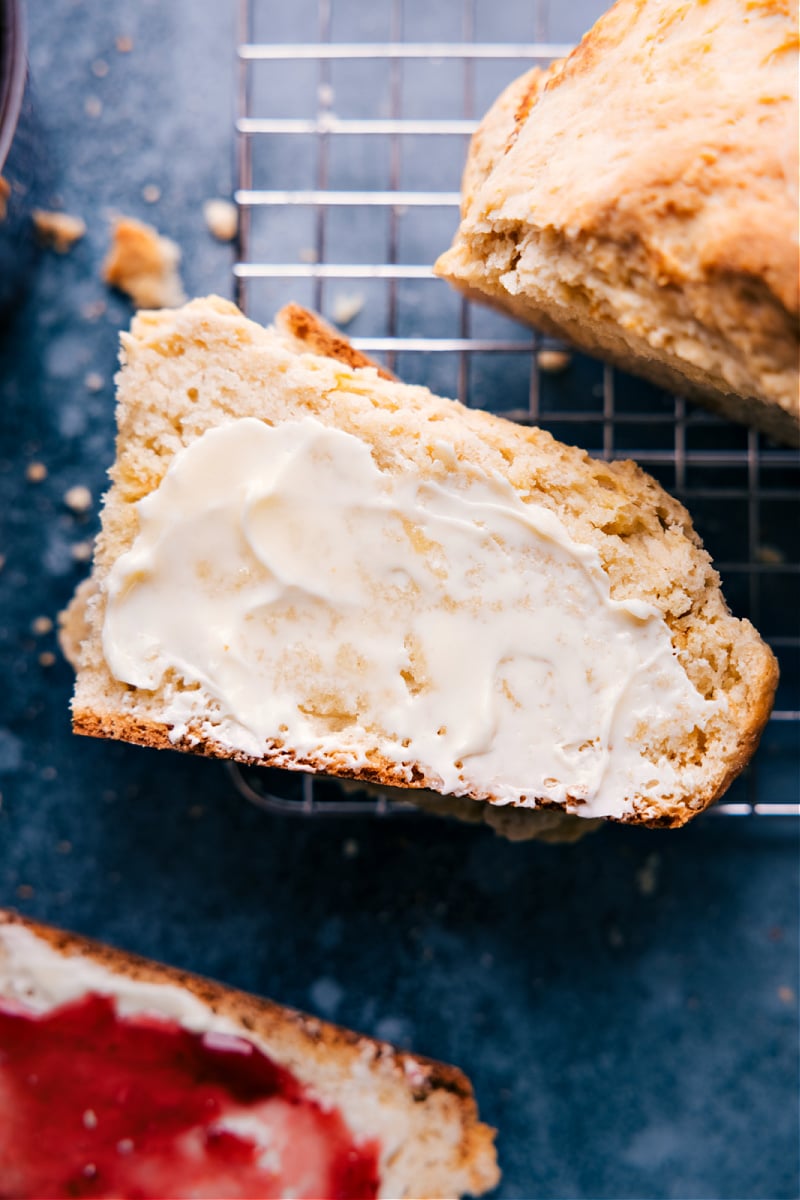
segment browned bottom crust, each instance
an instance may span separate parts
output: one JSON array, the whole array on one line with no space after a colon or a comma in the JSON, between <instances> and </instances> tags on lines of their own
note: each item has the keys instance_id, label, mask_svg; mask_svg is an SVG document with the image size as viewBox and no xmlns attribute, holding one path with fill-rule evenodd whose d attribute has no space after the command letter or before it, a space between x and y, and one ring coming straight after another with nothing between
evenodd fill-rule
<instances>
[{"instance_id":1,"label":"browned bottom crust","mask_svg":"<svg viewBox=\"0 0 800 1200\"><path fill-rule=\"evenodd\" d=\"M323 765L277 747L259 759L194 734L171 739L171 725L119 713L101 713L90 710L74 710L73 715L73 731L79 735L120 740L155 749L169 749L256 766L324 774L363 781L373 784L408 789L441 790L416 766L411 767L412 778L406 778L406 768L377 756L372 764L355 769L344 764L327 761ZM771 660L773 676L770 687L764 690L760 707L739 745L738 752L718 786L695 797L687 804L677 805L657 817L646 817L637 811L618 818L608 818L616 823L643 825L652 828L679 828L718 800L744 768L756 750L771 711L772 699L778 676L777 662ZM536 808L550 808L565 812L564 805L533 796ZM475 796L475 800L492 803L491 797ZM581 801L573 801L576 812Z\"/></svg>"}]
</instances>

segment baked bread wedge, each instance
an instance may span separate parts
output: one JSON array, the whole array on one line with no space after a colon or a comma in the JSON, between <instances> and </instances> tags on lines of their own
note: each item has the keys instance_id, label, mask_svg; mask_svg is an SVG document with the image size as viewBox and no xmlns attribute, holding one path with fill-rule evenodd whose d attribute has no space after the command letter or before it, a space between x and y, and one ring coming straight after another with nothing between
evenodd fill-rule
<instances>
[{"instance_id":1,"label":"baked bread wedge","mask_svg":"<svg viewBox=\"0 0 800 1200\"><path fill-rule=\"evenodd\" d=\"M568 57L544 71L535 69L511 84L488 113L473 138L464 177L461 223L452 247L440 257L434 270L461 290L549 333L792 445L800 445L800 328L798 294L798 29L796 0L690 0L618 0Z\"/></svg>"},{"instance_id":2,"label":"baked bread wedge","mask_svg":"<svg viewBox=\"0 0 800 1200\"><path fill-rule=\"evenodd\" d=\"M290 307L266 330L213 296L180 309L140 313L122 340L117 449L86 603L73 706L75 732L484 800L641 823L679 825L716 799L750 758L770 710L777 674L774 658L751 625L729 615L716 575L685 510L632 462L601 463L547 435L382 377L374 367L354 364L313 315ZM313 351L306 353L297 332L314 328Z\"/></svg>"},{"instance_id":3,"label":"baked bread wedge","mask_svg":"<svg viewBox=\"0 0 800 1200\"><path fill-rule=\"evenodd\" d=\"M458 1069L419 1057L248 994L0 911L0 1191L19 1200L66 1197L224 1197L228 1200L291 1196L299 1200L362 1200L479 1195L499 1179L491 1129L479 1121L470 1083Z\"/></svg>"}]
</instances>

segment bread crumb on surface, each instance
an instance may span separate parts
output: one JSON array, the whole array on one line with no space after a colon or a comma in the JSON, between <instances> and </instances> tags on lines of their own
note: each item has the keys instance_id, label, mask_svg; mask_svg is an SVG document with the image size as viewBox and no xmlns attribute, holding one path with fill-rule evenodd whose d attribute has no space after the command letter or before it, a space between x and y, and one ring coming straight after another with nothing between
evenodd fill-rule
<instances>
[{"instance_id":1,"label":"bread crumb on surface","mask_svg":"<svg viewBox=\"0 0 800 1200\"><path fill-rule=\"evenodd\" d=\"M54 665L56 661L56 657L54 653L50 651L46 651L39 654L38 659L40 665L45 668L48 668Z\"/></svg>"},{"instance_id":2,"label":"bread crumb on surface","mask_svg":"<svg viewBox=\"0 0 800 1200\"><path fill-rule=\"evenodd\" d=\"M32 462L26 467L25 475L28 482L37 483L44 481L47 477L48 473L47 468L42 462Z\"/></svg>"},{"instance_id":3,"label":"bread crumb on surface","mask_svg":"<svg viewBox=\"0 0 800 1200\"><path fill-rule=\"evenodd\" d=\"M571 365L572 357L568 352L560 350L548 349L543 349L537 352L536 358L537 364L540 370L546 373L553 374L561 373Z\"/></svg>"},{"instance_id":4,"label":"bread crumb on surface","mask_svg":"<svg viewBox=\"0 0 800 1200\"><path fill-rule=\"evenodd\" d=\"M84 304L81 308L81 315L87 320L94 321L104 314L107 308L107 304L105 300L100 299Z\"/></svg>"},{"instance_id":5,"label":"bread crumb on surface","mask_svg":"<svg viewBox=\"0 0 800 1200\"><path fill-rule=\"evenodd\" d=\"M83 485L75 485L66 491L63 498L65 505L75 513L85 513L92 507L92 495L89 489Z\"/></svg>"},{"instance_id":6,"label":"bread crumb on surface","mask_svg":"<svg viewBox=\"0 0 800 1200\"><path fill-rule=\"evenodd\" d=\"M133 47L133 41L131 37L127 35L120 35L115 40L115 44L116 50L120 53L128 53L132 51Z\"/></svg>"},{"instance_id":7,"label":"bread crumb on surface","mask_svg":"<svg viewBox=\"0 0 800 1200\"><path fill-rule=\"evenodd\" d=\"M312 247L304 247L300 249L298 257L299 257L300 261L311 264L318 262L318 254L316 249Z\"/></svg>"},{"instance_id":8,"label":"bread crumb on surface","mask_svg":"<svg viewBox=\"0 0 800 1200\"><path fill-rule=\"evenodd\" d=\"M4 220L7 214L7 202L11 192L11 188L8 182L4 177L0 176L0 221Z\"/></svg>"},{"instance_id":9,"label":"bread crumb on surface","mask_svg":"<svg viewBox=\"0 0 800 1200\"><path fill-rule=\"evenodd\" d=\"M102 375L97 372L92 371L87 373L84 379L84 385L88 391L95 392L101 391L105 383Z\"/></svg>"},{"instance_id":10,"label":"bread crumb on surface","mask_svg":"<svg viewBox=\"0 0 800 1200\"><path fill-rule=\"evenodd\" d=\"M642 896L649 897L655 894L658 886L661 857L658 853L651 853L646 859L636 874L636 880L638 891Z\"/></svg>"},{"instance_id":11,"label":"bread crumb on surface","mask_svg":"<svg viewBox=\"0 0 800 1200\"><path fill-rule=\"evenodd\" d=\"M332 320L339 326L346 326L360 313L364 306L364 296L360 293L341 293L334 298L332 312Z\"/></svg>"},{"instance_id":12,"label":"bread crumb on surface","mask_svg":"<svg viewBox=\"0 0 800 1200\"><path fill-rule=\"evenodd\" d=\"M318 88L318 102L322 107L330 108L334 101L335 95L334 88L328 83L321 83Z\"/></svg>"},{"instance_id":13,"label":"bread crumb on surface","mask_svg":"<svg viewBox=\"0 0 800 1200\"><path fill-rule=\"evenodd\" d=\"M43 636L51 632L53 628L53 622L50 617L43 615L35 618L31 624L31 630L34 635L39 636Z\"/></svg>"},{"instance_id":14,"label":"bread crumb on surface","mask_svg":"<svg viewBox=\"0 0 800 1200\"><path fill-rule=\"evenodd\" d=\"M99 78L103 78L109 74L109 65L104 59L97 59L92 63L91 68L92 74Z\"/></svg>"},{"instance_id":15,"label":"bread crumb on surface","mask_svg":"<svg viewBox=\"0 0 800 1200\"><path fill-rule=\"evenodd\" d=\"M33 898L35 891L31 885L27 884L20 884L16 889L16 894L19 899L29 899Z\"/></svg>"},{"instance_id":16,"label":"bread crumb on surface","mask_svg":"<svg viewBox=\"0 0 800 1200\"><path fill-rule=\"evenodd\" d=\"M106 283L124 292L141 308L171 308L184 303L185 297L178 269L181 253L176 243L160 235L155 228L132 218L120 217L114 222L111 247L103 265L103 277Z\"/></svg>"},{"instance_id":17,"label":"bread crumb on surface","mask_svg":"<svg viewBox=\"0 0 800 1200\"><path fill-rule=\"evenodd\" d=\"M102 113L103 107L102 103L98 97L94 96L89 96L85 101L84 106L84 110L87 116L94 119L99 117Z\"/></svg>"},{"instance_id":18,"label":"bread crumb on surface","mask_svg":"<svg viewBox=\"0 0 800 1200\"><path fill-rule=\"evenodd\" d=\"M236 206L232 201L223 199L210 199L203 204L203 213L208 229L215 238L224 242L230 241L236 236L238 229L238 212Z\"/></svg>"},{"instance_id":19,"label":"bread crumb on surface","mask_svg":"<svg viewBox=\"0 0 800 1200\"><path fill-rule=\"evenodd\" d=\"M82 218L66 213L35 209L32 214L32 218L37 238L39 242L61 254L67 253L75 243L86 235L86 224Z\"/></svg>"},{"instance_id":20,"label":"bread crumb on surface","mask_svg":"<svg viewBox=\"0 0 800 1200\"><path fill-rule=\"evenodd\" d=\"M779 565L785 563L786 557L783 551L779 548L771 545L764 544L756 547L755 557L758 562L767 565Z\"/></svg>"},{"instance_id":21,"label":"bread crumb on surface","mask_svg":"<svg viewBox=\"0 0 800 1200\"><path fill-rule=\"evenodd\" d=\"M794 1005L796 1002L796 995L794 991L790 986L783 985L778 988L778 997L782 1003L788 1006Z\"/></svg>"},{"instance_id":22,"label":"bread crumb on surface","mask_svg":"<svg viewBox=\"0 0 800 1200\"><path fill-rule=\"evenodd\" d=\"M161 197L161 190L159 186L155 184L146 184L142 190L142 196L146 203L151 204L157 203Z\"/></svg>"},{"instance_id":23,"label":"bread crumb on surface","mask_svg":"<svg viewBox=\"0 0 800 1200\"><path fill-rule=\"evenodd\" d=\"M75 562L83 563L91 561L93 554L93 542L91 539L75 543L71 546L70 553Z\"/></svg>"}]
</instances>

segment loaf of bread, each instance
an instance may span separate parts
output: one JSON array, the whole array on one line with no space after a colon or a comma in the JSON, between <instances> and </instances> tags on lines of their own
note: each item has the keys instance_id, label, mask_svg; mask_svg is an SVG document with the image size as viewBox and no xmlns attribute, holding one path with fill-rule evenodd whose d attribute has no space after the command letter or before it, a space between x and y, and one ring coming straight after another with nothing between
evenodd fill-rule
<instances>
[{"instance_id":1,"label":"loaf of bread","mask_svg":"<svg viewBox=\"0 0 800 1200\"><path fill-rule=\"evenodd\" d=\"M466 293L641 375L793 445L800 444L798 257L798 33L796 0L647 0L618 0L565 60L529 72L510 86L490 110L472 140L463 183L462 220L452 247L438 259L435 270Z\"/></svg>"},{"instance_id":2,"label":"loaf of bread","mask_svg":"<svg viewBox=\"0 0 800 1200\"><path fill-rule=\"evenodd\" d=\"M247 319L230 303L212 297L173 311L140 312L122 343L117 452L96 550L85 615L66 624L81 631L72 719L76 732L482 800L648 824L680 825L719 796L749 759L770 711L777 673L774 657L750 624L732 617L687 512L631 462L601 463L547 435L379 376L308 312L289 307L268 330Z\"/></svg>"},{"instance_id":3,"label":"loaf of bread","mask_svg":"<svg viewBox=\"0 0 800 1200\"><path fill-rule=\"evenodd\" d=\"M0 1193L18 1200L83 1196L264 1198L290 1195L300 1200L362 1200L479 1195L499 1180L491 1129L479 1121L470 1083L458 1069L412 1055L265 1000L0 911Z\"/></svg>"}]
</instances>

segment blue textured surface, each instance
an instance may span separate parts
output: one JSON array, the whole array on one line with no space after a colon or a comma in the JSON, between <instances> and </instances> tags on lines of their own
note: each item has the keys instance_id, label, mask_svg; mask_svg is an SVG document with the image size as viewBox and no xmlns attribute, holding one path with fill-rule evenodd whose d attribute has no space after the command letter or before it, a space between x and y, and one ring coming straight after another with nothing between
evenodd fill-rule
<instances>
[{"instance_id":1,"label":"blue textured surface","mask_svg":"<svg viewBox=\"0 0 800 1200\"><path fill-rule=\"evenodd\" d=\"M82 575L69 547L93 534L114 436L112 384L118 332L131 310L98 281L112 208L151 220L183 246L186 290L230 292L231 250L212 241L203 225L202 201L232 191L233 31L230 6L193 0L108 4L51 0L31 6L31 63L48 154L62 207L86 217L89 234L68 256L42 255L26 301L0 334L0 517L5 565L0 575L0 903L270 996L459 1064L472 1075L484 1117L498 1126L503 1198L790 1198L798 1195L797 840L794 826L704 819L678 834L608 829L575 847L512 846L484 832L432 820L409 823L306 823L269 817L242 804L219 763L72 738L67 714L72 675L60 658L49 668L38 661L55 640L30 633L35 616L55 616ZM796 770L777 736L762 750L764 798L797 790ZM295 40L315 36L316 4L272 6L273 34ZM457 36L439 5L410 5L417 38ZM496 21L477 32L494 40L522 36L521 4L491 5ZM334 12L363 14L364 37L386 37L382 7L335 0ZM69 513L61 497L74 483L90 486L96 503L86 519ZM594 6L575 4L553 36L576 37ZM265 237L289 239L295 217L275 213ZM429 381L441 367L416 358L407 373ZM24 473L32 460L47 464L48 479L32 485ZM340 166L344 186L359 170L355 154ZM141 198L147 183L162 189L155 206ZM424 110L424 71L410 101ZM119 34L134 39L129 55L114 49ZM87 318L84 306L105 300L104 314ZM105 381L96 393L84 386L89 371ZM103 104L96 118L84 111L90 96ZM723 540L731 515L708 533ZM416 322L445 319L421 310Z\"/></svg>"}]
</instances>

